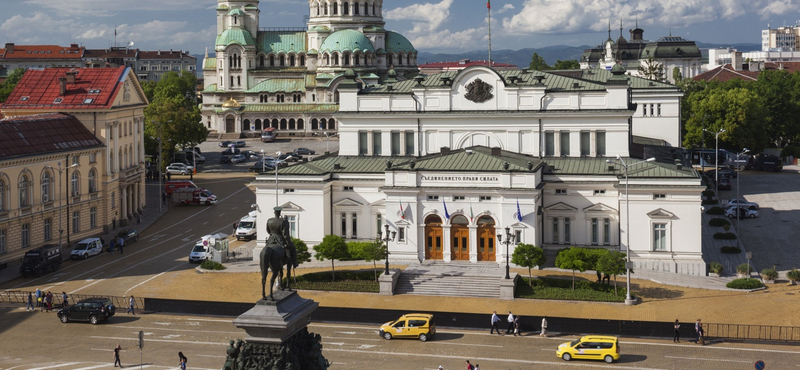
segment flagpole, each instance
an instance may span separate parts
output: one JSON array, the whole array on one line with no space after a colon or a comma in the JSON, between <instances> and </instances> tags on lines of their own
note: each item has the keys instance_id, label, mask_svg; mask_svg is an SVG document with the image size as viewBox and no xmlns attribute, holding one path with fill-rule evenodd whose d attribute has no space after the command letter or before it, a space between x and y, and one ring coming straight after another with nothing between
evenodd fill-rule
<instances>
[{"instance_id":1,"label":"flagpole","mask_svg":"<svg viewBox=\"0 0 800 370\"><path fill-rule=\"evenodd\" d=\"M487 0L488 22L488 57L489 61L488 66L492 68L492 59L491 52L492 48L491 45L491 9L490 0Z\"/></svg>"}]
</instances>

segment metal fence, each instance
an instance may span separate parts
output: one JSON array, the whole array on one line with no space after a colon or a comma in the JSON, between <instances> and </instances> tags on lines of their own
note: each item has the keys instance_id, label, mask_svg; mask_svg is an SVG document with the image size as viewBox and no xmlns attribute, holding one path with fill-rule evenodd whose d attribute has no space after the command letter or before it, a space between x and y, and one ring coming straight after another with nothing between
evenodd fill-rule
<instances>
[{"instance_id":1,"label":"metal fence","mask_svg":"<svg viewBox=\"0 0 800 370\"><path fill-rule=\"evenodd\" d=\"M118 311L123 309L126 310L129 308L129 301L130 297L125 297L101 295L81 294L67 294L69 304L73 304L84 299L100 297L110 299ZM24 305L27 303L27 299L29 292L33 297L34 305L38 306L36 300L35 291L0 291L0 303L8 303ZM63 300L61 292L52 292L53 296L53 308L62 307ZM139 310L144 309L144 297L134 297L134 309Z\"/></svg>"},{"instance_id":2,"label":"metal fence","mask_svg":"<svg viewBox=\"0 0 800 370\"><path fill-rule=\"evenodd\" d=\"M775 326L755 325L733 324L725 324L705 323L706 336L712 338L736 339L745 340L779 341L783 342L795 342L800 341L800 327Z\"/></svg>"}]
</instances>

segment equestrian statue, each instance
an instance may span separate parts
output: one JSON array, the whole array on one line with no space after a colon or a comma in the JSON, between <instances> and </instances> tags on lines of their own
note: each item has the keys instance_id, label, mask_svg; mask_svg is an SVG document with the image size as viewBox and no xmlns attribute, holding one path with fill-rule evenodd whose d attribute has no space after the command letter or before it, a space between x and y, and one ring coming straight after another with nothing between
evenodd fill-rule
<instances>
[{"instance_id":1,"label":"equestrian statue","mask_svg":"<svg viewBox=\"0 0 800 370\"><path fill-rule=\"evenodd\" d=\"M279 286L280 290L291 290L290 283L291 273L292 267L298 268L296 249L291 239L289 232L289 221L281 216L282 207L274 207L274 217L267 220L267 230L269 236L265 244L265 248L260 251L260 260L262 291L262 296L264 300L268 299L265 292L266 280L269 270L273 270L270 280L270 290L269 299L274 301L273 290L276 278L279 277ZM284 288L283 279L283 266L286 265L287 271L286 285Z\"/></svg>"}]
</instances>

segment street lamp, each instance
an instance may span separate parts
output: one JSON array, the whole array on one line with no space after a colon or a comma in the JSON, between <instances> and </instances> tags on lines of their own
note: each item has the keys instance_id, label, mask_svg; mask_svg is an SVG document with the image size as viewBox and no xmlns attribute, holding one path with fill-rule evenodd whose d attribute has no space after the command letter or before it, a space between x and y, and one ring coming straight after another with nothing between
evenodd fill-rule
<instances>
[{"instance_id":1,"label":"street lamp","mask_svg":"<svg viewBox=\"0 0 800 370\"><path fill-rule=\"evenodd\" d=\"M159 145L158 168L159 195L163 194L164 190L164 186L162 186L162 173L163 169L162 158L163 137L162 130L162 124L154 120L153 119L153 123L157 125L159 130L159 137L157 138ZM163 212L162 211L162 204L165 202L162 200L158 202L159 204L159 213ZM172 123L172 120L168 120L167 123ZM192 148L193 152L195 150Z\"/></svg>"},{"instance_id":2,"label":"street lamp","mask_svg":"<svg viewBox=\"0 0 800 370\"><path fill-rule=\"evenodd\" d=\"M389 263L388 259L389 253L388 246L388 242L394 241L396 235L396 231L389 231L389 226L387 223L385 226L385 237L382 237L382 233L379 228L378 233L378 240L386 244L385 270L384 274L388 276L389 274Z\"/></svg>"},{"instance_id":3,"label":"street lamp","mask_svg":"<svg viewBox=\"0 0 800 370\"><path fill-rule=\"evenodd\" d=\"M509 251L509 247L513 242L513 236L510 232L510 228L506 226L505 231L505 240L503 240L503 234L497 234L498 243L506 245L506 272L505 279L510 279Z\"/></svg>"},{"instance_id":4,"label":"street lamp","mask_svg":"<svg viewBox=\"0 0 800 370\"><path fill-rule=\"evenodd\" d=\"M740 170L738 165L738 161L741 156L749 152L748 148L744 148L741 152L737 154L735 165L736 164L735 170L737 181L736 189L737 209L737 223L736 228L737 236L741 237L740 234L739 222L741 218L740 211L741 204L739 202L740 197L739 188L739 184Z\"/></svg>"},{"instance_id":5,"label":"street lamp","mask_svg":"<svg viewBox=\"0 0 800 370\"><path fill-rule=\"evenodd\" d=\"M624 168L625 184L626 210L626 260L627 287L625 304L630 305L634 303L631 296L630 277L631 264L630 257L630 216L629 193L629 188L628 167L645 162L652 162L656 159L652 157L645 160L632 163L627 163L617 154L616 161L610 160L606 160L607 163L616 163L620 165Z\"/></svg>"},{"instance_id":6,"label":"street lamp","mask_svg":"<svg viewBox=\"0 0 800 370\"><path fill-rule=\"evenodd\" d=\"M62 197L62 182L61 178L62 172L70 168L78 167L78 164L76 163L64 168L61 167L61 161L57 162L58 168L55 168L48 164L44 167L52 170L56 170L59 174L59 235L59 247L62 248L62 237L63 231L62 222L63 218Z\"/></svg>"},{"instance_id":7,"label":"street lamp","mask_svg":"<svg viewBox=\"0 0 800 370\"><path fill-rule=\"evenodd\" d=\"M337 135L338 134L334 132L334 133L329 132L325 131L327 132L314 133L313 136L324 135L326 138L326 153L330 153L329 148L329 141L330 137L333 137Z\"/></svg>"},{"instance_id":8,"label":"street lamp","mask_svg":"<svg viewBox=\"0 0 800 370\"><path fill-rule=\"evenodd\" d=\"M718 132L714 133L715 137L715 154L714 158L715 164L714 162L715 168L715 194L718 200L721 199L718 192L719 164L719 151L718 138L720 134L721 134L727 131L724 129L720 129ZM713 133L709 131L703 128L704 131L711 133Z\"/></svg>"}]
</instances>

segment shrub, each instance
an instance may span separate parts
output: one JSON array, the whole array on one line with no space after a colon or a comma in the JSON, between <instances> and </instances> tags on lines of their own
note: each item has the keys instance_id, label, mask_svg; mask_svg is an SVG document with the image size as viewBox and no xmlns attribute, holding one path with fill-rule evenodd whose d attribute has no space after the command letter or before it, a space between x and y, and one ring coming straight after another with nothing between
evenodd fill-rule
<instances>
[{"instance_id":1,"label":"shrub","mask_svg":"<svg viewBox=\"0 0 800 370\"><path fill-rule=\"evenodd\" d=\"M737 239L737 238L736 234L729 232L718 232L713 235L714 240L715 239L722 240L733 240Z\"/></svg>"},{"instance_id":2,"label":"shrub","mask_svg":"<svg viewBox=\"0 0 800 370\"><path fill-rule=\"evenodd\" d=\"M751 272L752 270L748 263L745 263L738 265L736 268L737 273L744 274L749 274L750 270Z\"/></svg>"},{"instance_id":3,"label":"shrub","mask_svg":"<svg viewBox=\"0 0 800 370\"><path fill-rule=\"evenodd\" d=\"M713 206L715 207L711 207L708 211L707 209L706 214L713 215L723 215L726 213L725 212L724 208L717 206Z\"/></svg>"},{"instance_id":4,"label":"shrub","mask_svg":"<svg viewBox=\"0 0 800 370\"><path fill-rule=\"evenodd\" d=\"M364 270L352 271L346 270L337 272L337 280L333 281L332 276L325 271L301 275L296 277L296 281L292 285L292 289L309 290L338 291L361 292L367 292L376 293L380 291L379 283L374 280L374 270ZM284 284L286 282L284 277Z\"/></svg>"},{"instance_id":5,"label":"shrub","mask_svg":"<svg viewBox=\"0 0 800 370\"><path fill-rule=\"evenodd\" d=\"M731 227L731 225L724 225L723 228L726 232L729 231L730 231Z\"/></svg>"},{"instance_id":6,"label":"shrub","mask_svg":"<svg viewBox=\"0 0 800 370\"><path fill-rule=\"evenodd\" d=\"M713 218L709 221L709 225L719 227L730 226L730 221L724 218Z\"/></svg>"},{"instance_id":7,"label":"shrub","mask_svg":"<svg viewBox=\"0 0 800 370\"><path fill-rule=\"evenodd\" d=\"M226 269L226 267L220 263L210 260L206 260L199 266L203 269L210 270L222 270Z\"/></svg>"},{"instance_id":8,"label":"shrub","mask_svg":"<svg viewBox=\"0 0 800 370\"><path fill-rule=\"evenodd\" d=\"M743 278L741 279L736 279L726 284L726 287L733 289L754 289L764 287L761 281L757 279L751 278Z\"/></svg>"},{"instance_id":9,"label":"shrub","mask_svg":"<svg viewBox=\"0 0 800 370\"><path fill-rule=\"evenodd\" d=\"M741 249L735 246L724 246L720 248L721 253L730 254L737 254L741 253Z\"/></svg>"},{"instance_id":10,"label":"shrub","mask_svg":"<svg viewBox=\"0 0 800 370\"><path fill-rule=\"evenodd\" d=\"M706 199L702 201L702 204L707 205L708 205L718 204L720 202L716 199Z\"/></svg>"},{"instance_id":11,"label":"shrub","mask_svg":"<svg viewBox=\"0 0 800 370\"><path fill-rule=\"evenodd\" d=\"M709 270L711 273L722 274L724 270L724 268L722 264L718 262L714 261L709 263Z\"/></svg>"},{"instance_id":12,"label":"shrub","mask_svg":"<svg viewBox=\"0 0 800 370\"><path fill-rule=\"evenodd\" d=\"M611 302L623 302L626 295L626 289L622 287L618 288L617 294L614 293L614 287L607 285L584 280L575 281L575 290L572 290L572 284L571 280L550 278L539 278L529 281L527 277L521 277L527 284L518 284L515 294L517 298L540 299L568 300Z\"/></svg>"},{"instance_id":13,"label":"shrub","mask_svg":"<svg viewBox=\"0 0 800 370\"><path fill-rule=\"evenodd\" d=\"M800 270L798 270L795 268L788 272L787 273L787 278L795 282L800 281Z\"/></svg>"},{"instance_id":14,"label":"shrub","mask_svg":"<svg viewBox=\"0 0 800 370\"><path fill-rule=\"evenodd\" d=\"M762 277L766 280L776 280L778 277L778 271L774 268L766 268L761 271L761 273Z\"/></svg>"},{"instance_id":15,"label":"shrub","mask_svg":"<svg viewBox=\"0 0 800 370\"><path fill-rule=\"evenodd\" d=\"M702 195L706 198L710 198L714 196L715 194L713 190L706 190L702 192Z\"/></svg>"}]
</instances>

